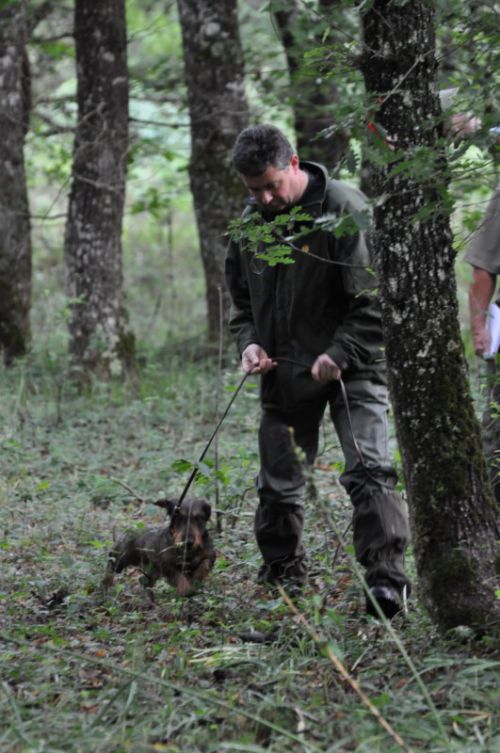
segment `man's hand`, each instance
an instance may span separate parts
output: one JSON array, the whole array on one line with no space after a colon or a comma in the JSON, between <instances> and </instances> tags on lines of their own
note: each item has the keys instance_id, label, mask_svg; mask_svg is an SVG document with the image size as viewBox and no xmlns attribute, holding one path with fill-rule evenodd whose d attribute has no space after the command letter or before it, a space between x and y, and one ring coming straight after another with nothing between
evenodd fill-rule
<instances>
[{"instance_id":1,"label":"man's hand","mask_svg":"<svg viewBox=\"0 0 500 753\"><path fill-rule=\"evenodd\" d=\"M482 356L489 351L490 343L490 338L487 325L488 309L494 294L496 282L496 276L482 268L473 266L473 278L469 285L468 295L469 299L469 307L473 344L476 355Z\"/></svg>"},{"instance_id":2,"label":"man's hand","mask_svg":"<svg viewBox=\"0 0 500 753\"><path fill-rule=\"evenodd\" d=\"M319 355L313 365L311 372L313 379L323 384L325 384L331 381L337 381L341 379L342 375L342 371L334 361L325 353Z\"/></svg>"},{"instance_id":3,"label":"man's hand","mask_svg":"<svg viewBox=\"0 0 500 753\"><path fill-rule=\"evenodd\" d=\"M242 368L246 373L263 374L271 370L277 366L277 362L273 361L262 347L256 344L251 344L246 347L242 354Z\"/></svg>"},{"instance_id":4,"label":"man's hand","mask_svg":"<svg viewBox=\"0 0 500 753\"><path fill-rule=\"evenodd\" d=\"M476 132L481 128L481 120L470 112L466 112L462 113L452 114L448 128L449 133L456 141Z\"/></svg>"},{"instance_id":5,"label":"man's hand","mask_svg":"<svg viewBox=\"0 0 500 753\"><path fill-rule=\"evenodd\" d=\"M484 322L484 317L481 317L472 322L471 331L475 355L482 356L489 352L490 344L490 336L486 325Z\"/></svg>"}]
</instances>

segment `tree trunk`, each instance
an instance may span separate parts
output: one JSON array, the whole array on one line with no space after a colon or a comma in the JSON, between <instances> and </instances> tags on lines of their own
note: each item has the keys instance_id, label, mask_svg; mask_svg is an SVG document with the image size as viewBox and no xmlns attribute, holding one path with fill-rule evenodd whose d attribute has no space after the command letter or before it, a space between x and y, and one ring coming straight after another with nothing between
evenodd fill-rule
<instances>
[{"instance_id":1,"label":"tree trunk","mask_svg":"<svg viewBox=\"0 0 500 753\"><path fill-rule=\"evenodd\" d=\"M237 135L248 123L248 111L244 88L244 66L238 26L237 0L178 0L183 40L185 73L191 122L191 145L190 178L200 242L200 248L205 273L209 340L216 343L220 329L220 290L223 294L223 307L225 315L229 304L224 275L224 259L227 242L225 234L229 220L240 215L245 194L242 184L231 165L232 148Z\"/></svg>"},{"instance_id":2,"label":"tree trunk","mask_svg":"<svg viewBox=\"0 0 500 753\"><path fill-rule=\"evenodd\" d=\"M375 244L379 274L389 380L411 512L415 554L421 594L434 620L444 629L464 624L483 627L495 618L495 540L498 535L498 511L487 483L487 472L481 448L480 428L474 413L458 320L453 250L447 202L446 158L434 145L440 133L437 91L433 9L423 0L398 4L384 0L375 0L363 18L364 41L363 70L367 89L379 106L377 120L393 146L381 144L381 149L391 161L377 173L377 194L380 198L375 211Z\"/></svg>"},{"instance_id":3,"label":"tree trunk","mask_svg":"<svg viewBox=\"0 0 500 753\"><path fill-rule=\"evenodd\" d=\"M78 111L72 175L65 243L67 293L71 300L70 349L74 376L86 381L91 371L103 376L121 374L133 364L134 337L128 328L122 293L122 258L121 235L125 190L128 137L128 81L125 0L112 0L96 3L91 0L77 0L75 7L75 31L78 85L77 91Z\"/></svg>"},{"instance_id":4,"label":"tree trunk","mask_svg":"<svg viewBox=\"0 0 500 753\"><path fill-rule=\"evenodd\" d=\"M349 143L349 134L343 129L335 130L335 105L339 98L339 91L332 78L325 75L326 71L318 71L304 66L305 53L312 48L317 48L325 44L324 33L333 34L317 17L313 20L303 12L302 3L300 10L296 0L283 0L272 3L273 13L282 39L290 77L290 97L293 110L298 151L301 157L324 164L331 171L339 165ZM320 0L318 9L321 17L327 19L335 13L335 24L341 11L339 0ZM314 24L316 31L312 40L308 38L308 31Z\"/></svg>"},{"instance_id":5,"label":"tree trunk","mask_svg":"<svg viewBox=\"0 0 500 753\"><path fill-rule=\"evenodd\" d=\"M24 162L24 143L29 121L30 99L30 78L28 58L25 49L28 34L26 17L27 3L23 0L12 2L0 10L0 56L1 64L0 87L0 164L2 175L0 182L0 345L6 364L25 353L29 344L30 330L29 317L31 301L31 246L30 221Z\"/></svg>"}]
</instances>

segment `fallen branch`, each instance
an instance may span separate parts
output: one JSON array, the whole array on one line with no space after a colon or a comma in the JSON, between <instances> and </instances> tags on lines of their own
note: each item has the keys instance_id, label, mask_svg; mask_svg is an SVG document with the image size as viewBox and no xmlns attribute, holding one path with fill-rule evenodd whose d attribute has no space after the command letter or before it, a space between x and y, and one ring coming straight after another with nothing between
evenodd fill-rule
<instances>
[{"instance_id":1,"label":"fallen branch","mask_svg":"<svg viewBox=\"0 0 500 753\"><path fill-rule=\"evenodd\" d=\"M115 477L110 477L110 481L118 484L128 491L138 502L142 503L146 500L136 491L125 482Z\"/></svg>"},{"instance_id":2,"label":"fallen branch","mask_svg":"<svg viewBox=\"0 0 500 753\"><path fill-rule=\"evenodd\" d=\"M413 753L412 750L392 727L372 702L354 678L350 674L344 665L335 654L328 643L314 629L292 601L281 585L278 582L277 587L282 598L290 609L297 617L300 624L304 627L318 647L322 649L343 679L348 682L351 687L378 722L383 728L406 753Z\"/></svg>"}]
</instances>

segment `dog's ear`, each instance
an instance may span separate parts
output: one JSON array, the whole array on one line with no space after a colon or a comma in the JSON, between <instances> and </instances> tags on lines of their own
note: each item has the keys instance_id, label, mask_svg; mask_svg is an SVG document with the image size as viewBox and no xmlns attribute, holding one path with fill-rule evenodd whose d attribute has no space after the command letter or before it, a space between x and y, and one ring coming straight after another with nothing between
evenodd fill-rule
<instances>
[{"instance_id":1,"label":"dog's ear","mask_svg":"<svg viewBox=\"0 0 500 753\"><path fill-rule=\"evenodd\" d=\"M153 504L166 510L169 515L171 515L176 505L176 501L168 498L163 498L156 500Z\"/></svg>"},{"instance_id":2,"label":"dog's ear","mask_svg":"<svg viewBox=\"0 0 500 753\"><path fill-rule=\"evenodd\" d=\"M205 501L203 505L203 513L205 517L206 522L210 519L211 513L211 505L207 502Z\"/></svg>"}]
</instances>

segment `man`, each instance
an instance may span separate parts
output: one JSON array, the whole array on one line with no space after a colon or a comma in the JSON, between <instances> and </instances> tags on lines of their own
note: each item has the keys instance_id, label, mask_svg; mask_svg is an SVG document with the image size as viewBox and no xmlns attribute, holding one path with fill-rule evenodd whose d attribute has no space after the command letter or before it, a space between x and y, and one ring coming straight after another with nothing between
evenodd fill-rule
<instances>
[{"instance_id":1,"label":"man","mask_svg":"<svg viewBox=\"0 0 500 753\"><path fill-rule=\"evenodd\" d=\"M498 416L500 401L500 381L497 373L496 354L490 352L490 336L488 324L489 306L494 296L497 276L500 272L500 187L498 186L489 203L486 216L475 234L464 258L473 266L473 276L469 288L469 307L473 344L476 355L483 357L490 355L487 366L488 374L488 386L487 403L483 418L483 445L490 472L490 477L496 500L500 503L500 481L499 477L500 465L500 423Z\"/></svg>"},{"instance_id":2,"label":"man","mask_svg":"<svg viewBox=\"0 0 500 753\"><path fill-rule=\"evenodd\" d=\"M500 423L498 419L500 400L500 380L497 371L497 353L492 351L489 321L491 317L490 305L494 297L497 276L500 272L500 186L498 186L491 197L485 217L474 235L464 258L473 268L472 278L468 290L470 321L474 351L477 356L487 359L487 387L486 406L482 419L484 452L488 465L491 484L496 499L500 504ZM451 116L446 132L457 142L474 134L482 128L481 119L468 112L458 112ZM444 111L450 109L458 92L458 88L444 90L440 92L441 105ZM497 147L500 142L500 128L494 127L489 130L489 136Z\"/></svg>"},{"instance_id":3,"label":"man","mask_svg":"<svg viewBox=\"0 0 500 753\"><path fill-rule=\"evenodd\" d=\"M366 568L366 580L372 596L367 598L367 610L376 615L373 598L389 618L400 610L411 585L403 570L404 553L410 533L403 502L395 491L396 475L387 453L387 406L380 310L375 295L376 283L370 271L371 260L366 235L357 231L337 237L315 221L326 217L340 221L345 215L366 211L365 197L358 191L328 177L323 166L301 161L283 134L274 126L262 125L245 129L234 144L233 163L252 195L244 217L255 211L261 224L298 206L311 217L308 234L292 244L292 264L269 265L255 254L266 250L262 244L257 250L246 241L230 241L225 271L232 300L230 327L236 338L244 371L262 375L261 388L262 415L259 433L260 469L257 481L259 504L255 519L255 534L264 562L259 573L259 582L302 584L308 575L302 537L306 483L295 447L302 449L307 467L312 467L317 452L319 427L327 404L345 456L345 470L340 479L354 504L353 533L357 560ZM350 421L338 380L343 379L348 395Z\"/></svg>"}]
</instances>

